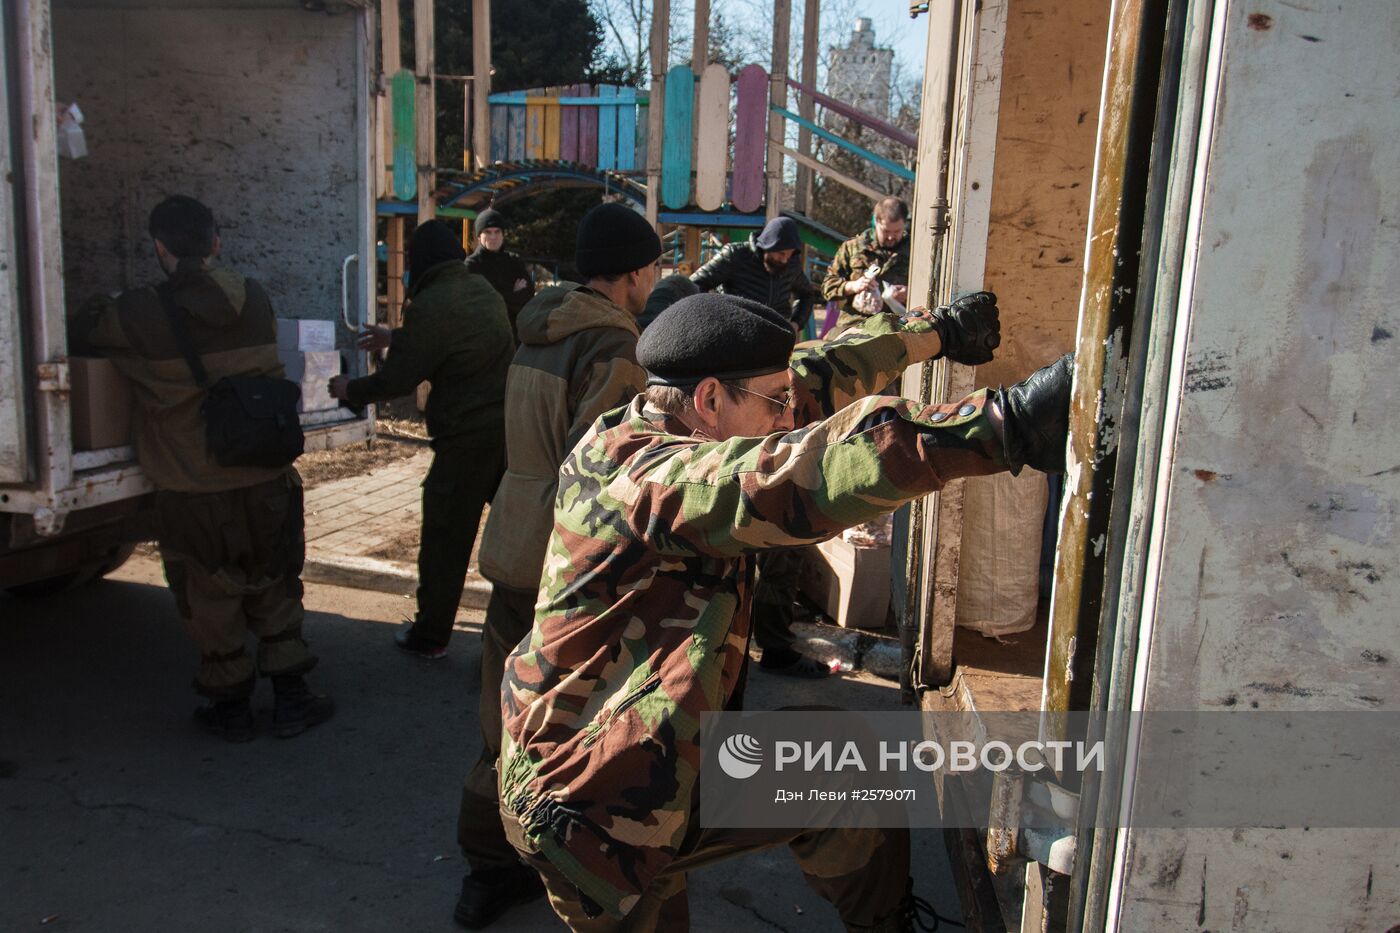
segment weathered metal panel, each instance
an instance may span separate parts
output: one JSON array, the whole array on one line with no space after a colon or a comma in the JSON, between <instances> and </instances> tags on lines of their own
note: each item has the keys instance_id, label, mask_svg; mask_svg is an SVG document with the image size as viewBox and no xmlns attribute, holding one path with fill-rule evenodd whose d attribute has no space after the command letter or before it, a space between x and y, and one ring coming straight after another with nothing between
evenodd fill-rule
<instances>
[{"instance_id":1,"label":"weathered metal panel","mask_svg":"<svg viewBox=\"0 0 1400 933\"><path fill-rule=\"evenodd\" d=\"M1152 546L1134 707L1149 709L1393 710L1400 702L1394 607L1400 602L1396 516L1400 508L1400 435L1394 430L1400 398L1400 325L1394 301L1400 280L1400 117L1395 90L1400 84L1400 7L1391 0L1363 0L1318 11L1286 0L1218 5L1213 66L1219 77L1192 195L1194 227L1179 309ZM1128 831L1120 847L1116 929L1387 930L1400 916L1400 830ZM1128 784L1133 793L1149 793L1154 775L1136 772Z\"/></svg>"},{"instance_id":2,"label":"weathered metal panel","mask_svg":"<svg viewBox=\"0 0 1400 933\"><path fill-rule=\"evenodd\" d=\"M9 94L0 94L0 483L17 483L25 480L28 472L25 449L26 413L24 377L21 341L21 306L18 285L22 255L18 238L24 236L15 210L22 204L23 191L16 188L18 154L11 142L17 130L11 110ZM18 64L10 46L13 37L7 15L0 14L0 72L7 87Z\"/></svg>"},{"instance_id":3,"label":"weathered metal panel","mask_svg":"<svg viewBox=\"0 0 1400 933\"><path fill-rule=\"evenodd\" d=\"M220 220L224 262L265 284L279 315L339 319L341 260L362 250L366 125L362 112L368 93L361 43L362 15L317 16L295 8L252 11L155 9L64 9L54 14L56 88L60 100L78 100L85 113L90 157L62 163L64 274L71 305L96 292L134 285L160 276L146 231L147 212L163 195L186 192L207 202ZM339 343L348 349L352 335L339 327Z\"/></svg>"}]
</instances>

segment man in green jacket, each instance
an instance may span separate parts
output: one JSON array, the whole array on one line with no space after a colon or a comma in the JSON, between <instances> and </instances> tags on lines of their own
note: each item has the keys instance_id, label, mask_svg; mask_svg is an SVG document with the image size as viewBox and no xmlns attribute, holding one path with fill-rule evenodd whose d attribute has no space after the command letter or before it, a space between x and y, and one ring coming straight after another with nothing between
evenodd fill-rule
<instances>
[{"instance_id":1,"label":"man in green jacket","mask_svg":"<svg viewBox=\"0 0 1400 933\"><path fill-rule=\"evenodd\" d=\"M352 380L342 376L331 380L330 393L356 408L411 393L423 380L432 383L426 409L426 425L435 456L423 484L417 617L394 635L397 646L426 659L445 658L482 512L501 479L505 460L503 406L506 375L514 345L504 302L485 279L469 272L462 263L465 255L453 230L440 220L419 225L410 243L408 301L401 328L370 327L360 339L362 349L389 350L380 368L372 375Z\"/></svg>"},{"instance_id":2,"label":"man in green jacket","mask_svg":"<svg viewBox=\"0 0 1400 933\"><path fill-rule=\"evenodd\" d=\"M640 214L616 202L597 206L584 216L577 233L576 265L587 284L549 286L524 307L517 323L521 344L510 366L506 394L508 466L485 527L480 554L481 573L493 583L483 634L480 717L484 749L464 785L458 820L458 840L470 865L454 915L459 923L474 929L488 925L510 906L543 894L536 871L523 865L506 839L500 821L495 768L501 735L499 696L505 658L530 629L553 514L559 467L575 444L601 414L630 402L645 384L645 375L635 361L638 316L648 304L662 247L655 230Z\"/></svg>"},{"instance_id":3,"label":"man in green jacket","mask_svg":"<svg viewBox=\"0 0 1400 933\"><path fill-rule=\"evenodd\" d=\"M170 315L179 315L211 383L234 375L281 377L284 371L276 350L276 319L266 293L256 280L209 265L221 248L217 227L211 210L191 197L175 196L162 201L149 215L149 233L166 282L89 301L69 324L73 352L107 355L134 387L134 444L143 472L154 485L158 540L168 582L180 614L201 655L194 688L210 702L194 714L199 727L233 742L248 741L256 735L250 703L257 673L271 678L275 695L273 730L280 737L292 736L331 717L334 707L329 698L311 693L302 676L317 663L302 635L303 609L300 575L304 557L302 481L294 468L223 467L207 453L203 397L172 329ZM249 632L258 638L256 664L245 648Z\"/></svg>"},{"instance_id":4,"label":"man in green jacket","mask_svg":"<svg viewBox=\"0 0 1400 933\"><path fill-rule=\"evenodd\" d=\"M876 288L878 283L893 287L893 297L903 304L907 304L907 288L909 273L908 207L901 199L889 197L878 202L873 211L871 228L841 244L820 288L824 299L837 301L841 314L828 335L834 339L875 312L857 308L857 297ZM878 267L878 277L868 276L867 271Z\"/></svg>"},{"instance_id":5,"label":"man in green jacket","mask_svg":"<svg viewBox=\"0 0 1400 933\"><path fill-rule=\"evenodd\" d=\"M951 404L929 406L893 397L867 397L912 363L941 356L969 364L986 362L1000 340L994 296L981 292L913 321L879 314L842 339L790 356L795 341L783 318L764 306L726 296L696 295L673 304L643 335L636 355L648 374L648 390L628 407L602 416L562 465L552 534L532 633L508 658L501 697L504 726L499 771L503 824L514 847L540 871L555 911L576 931L685 929L685 871L742 852L788 843L812 886L836 906L848 930L907 930L909 839L907 829L708 829L695 818L702 715L729 708L740 685L749 634L751 557L767 548L814 544L962 477L1030 467L1063 471L1071 367L1067 357L1011 390L982 390Z\"/></svg>"}]
</instances>

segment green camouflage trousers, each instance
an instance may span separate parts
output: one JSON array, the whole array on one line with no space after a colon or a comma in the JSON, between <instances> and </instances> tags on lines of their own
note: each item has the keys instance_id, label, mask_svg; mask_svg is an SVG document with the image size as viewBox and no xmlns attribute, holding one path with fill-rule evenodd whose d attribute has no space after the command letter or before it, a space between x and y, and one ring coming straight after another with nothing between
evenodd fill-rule
<instances>
[{"instance_id":1,"label":"green camouflage trousers","mask_svg":"<svg viewBox=\"0 0 1400 933\"><path fill-rule=\"evenodd\" d=\"M907 889L910 865L910 837L907 829L785 829L781 828L701 829L697 814L692 814L691 826L678 855L622 920L610 916L590 901L525 839L515 815L503 811L500 816L507 836L523 858L540 873L554 911L574 933L649 933L654 930L681 933L690 927L685 874L724 859L785 844L790 848L812 890L835 906L846 928L857 931L895 931L900 929L900 908Z\"/></svg>"},{"instance_id":2,"label":"green camouflage trousers","mask_svg":"<svg viewBox=\"0 0 1400 933\"><path fill-rule=\"evenodd\" d=\"M221 699L250 696L257 671L265 676L306 672L317 662L302 637L303 606L300 574L304 557L304 526L302 488L299 476L291 469L282 477L252 486L212 493L158 492L156 497L159 543L166 577L183 621L202 658L194 686L200 694ZM258 638L256 668L245 647L249 632Z\"/></svg>"},{"instance_id":3,"label":"green camouflage trousers","mask_svg":"<svg viewBox=\"0 0 1400 933\"><path fill-rule=\"evenodd\" d=\"M506 657L531 630L536 595L493 584L483 629L479 705L479 719L483 742L482 754L465 779L458 815L458 842L473 871L513 866L519 863L519 857L505 835L499 812L497 765L502 738L501 693Z\"/></svg>"}]
</instances>

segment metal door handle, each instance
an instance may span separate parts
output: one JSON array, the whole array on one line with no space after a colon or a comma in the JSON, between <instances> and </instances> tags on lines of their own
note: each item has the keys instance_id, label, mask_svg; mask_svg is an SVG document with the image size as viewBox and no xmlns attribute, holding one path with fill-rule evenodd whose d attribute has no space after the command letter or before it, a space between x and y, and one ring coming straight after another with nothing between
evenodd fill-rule
<instances>
[{"instance_id":1,"label":"metal door handle","mask_svg":"<svg viewBox=\"0 0 1400 933\"><path fill-rule=\"evenodd\" d=\"M349 276L349 268L351 263L358 262L359 258L358 254L351 254L344 259L342 265L341 285L342 307L342 319L346 327L353 332L357 330L357 325L350 319Z\"/></svg>"}]
</instances>

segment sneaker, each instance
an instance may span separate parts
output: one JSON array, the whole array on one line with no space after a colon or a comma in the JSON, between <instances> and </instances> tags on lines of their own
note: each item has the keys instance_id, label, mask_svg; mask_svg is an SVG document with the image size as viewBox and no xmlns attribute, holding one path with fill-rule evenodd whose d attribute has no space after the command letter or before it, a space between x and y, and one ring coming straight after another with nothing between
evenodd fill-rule
<instances>
[{"instance_id":1,"label":"sneaker","mask_svg":"<svg viewBox=\"0 0 1400 933\"><path fill-rule=\"evenodd\" d=\"M208 704L195 710L194 721L203 730L231 742L247 742L255 737L254 720L248 698L212 701Z\"/></svg>"},{"instance_id":2,"label":"sneaker","mask_svg":"<svg viewBox=\"0 0 1400 933\"><path fill-rule=\"evenodd\" d=\"M468 929L483 929L494 922L511 907L530 902L544 895L545 889L536 871L525 864L506 868L490 869L471 872L463 878L460 895L454 911L454 921Z\"/></svg>"},{"instance_id":3,"label":"sneaker","mask_svg":"<svg viewBox=\"0 0 1400 933\"><path fill-rule=\"evenodd\" d=\"M300 734L310 728L328 720L333 715L335 708L334 702L328 696L312 693L300 675L275 675L273 679L275 698L273 717L273 731L278 738L289 738Z\"/></svg>"},{"instance_id":4,"label":"sneaker","mask_svg":"<svg viewBox=\"0 0 1400 933\"><path fill-rule=\"evenodd\" d=\"M410 621L400 628L394 637L395 644L403 650L427 660L438 660L446 657L448 648L444 645L437 645L426 642L414 632L413 625Z\"/></svg>"}]
</instances>

